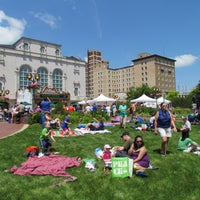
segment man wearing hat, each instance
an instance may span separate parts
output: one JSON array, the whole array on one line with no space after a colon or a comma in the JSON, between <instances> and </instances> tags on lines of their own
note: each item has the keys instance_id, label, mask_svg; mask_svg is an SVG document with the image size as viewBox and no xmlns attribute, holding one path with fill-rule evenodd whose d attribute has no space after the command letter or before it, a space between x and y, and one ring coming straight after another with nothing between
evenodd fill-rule
<instances>
[{"instance_id":1,"label":"man wearing hat","mask_svg":"<svg viewBox=\"0 0 200 200\"><path fill-rule=\"evenodd\" d=\"M129 132L123 132L121 136L121 138L122 138L124 142L123 146L119 146L114 148L116 152L115 157L130 157L128 154L128 152L130 148L133 143L133 141L131 137L130 136Z\"/></svg>"}]
</instances>

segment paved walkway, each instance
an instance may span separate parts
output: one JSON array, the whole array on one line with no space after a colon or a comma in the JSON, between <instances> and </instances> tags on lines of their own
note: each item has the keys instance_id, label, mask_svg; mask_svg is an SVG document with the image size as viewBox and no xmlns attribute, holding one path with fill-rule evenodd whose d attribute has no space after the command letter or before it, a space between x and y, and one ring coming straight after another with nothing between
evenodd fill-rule
<instances>
[{"instance_id":1,"label":"paved walkway","mask_svg":"<svg viewBox=\"0 0 200 200\"><path fill-rule=\"evenodd\" d=\"M10 124L6 122L0 122L0 139L2 139L6 137L10 136L19 132L20 132L28 127L28 124Z\"/></svg>"}]
</instances>

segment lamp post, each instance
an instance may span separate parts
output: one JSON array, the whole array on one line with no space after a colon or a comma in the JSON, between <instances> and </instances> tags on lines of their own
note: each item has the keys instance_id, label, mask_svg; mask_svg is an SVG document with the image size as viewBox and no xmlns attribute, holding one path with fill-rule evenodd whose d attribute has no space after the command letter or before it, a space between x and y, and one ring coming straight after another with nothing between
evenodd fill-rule
<instances>
[{"instance_id":1,"label":"lamp post","mask_svg":"<svg viewBox=\"0 0 200 200\"><path fill-rule=\"evenodd\" d=\"M7 89L5 91L4 89L0 89L0 101L3 107L7 108L8 110L9 105L7 101L8 99L7 95L11 92Z\"/></svg>"},{"instance_id":2,"label":"lamp post","mask_svg":"<svg viewBox=\"0 0 200 200\"><path fill-rule=\"evenodd\" d=\"M41 85L37 82L41 79L40 78L39 74L33 74L29 73L28 75L27 73L27 79L33 82L27 87L31 89L32 89L33 99L34 101L33 102L35 105L35 89Z\"/></svg>"},{"instance_id":3,"label":"lamp post","mask_svg":"<svg viewBox=\"0 0 200 200\"><path fill-rule=\"evenodd\" d=\"M159 88L155 87L154 89L153 87L153 91L154 93L150 95L153 96L156 100L156 109L157 107L157 97L161 95L160 92Z\"/></svg>"},{"instance_id":4,"label":"lamp post","mask_svg":"<svg viewBox=\"0 0 200 200\"><path fill-rule=\"evenodd\" d=\"M4 90L0 89L0 96L5 96L9 94L11 92L8 90Z\"/></svg>"}]
</instances>

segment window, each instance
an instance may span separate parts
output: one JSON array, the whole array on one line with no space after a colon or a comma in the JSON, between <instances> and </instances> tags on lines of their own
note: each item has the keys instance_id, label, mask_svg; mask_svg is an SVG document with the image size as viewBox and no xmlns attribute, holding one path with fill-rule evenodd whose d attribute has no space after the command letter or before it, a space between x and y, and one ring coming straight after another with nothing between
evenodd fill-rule
<instances>
[{"instance_id":1,"label":"window","mask_svg":"<svg viewBox=\"0 0 200 200\"><path fill-rule=\"evenodd\" d=\"M3 85L0 81L0 90L4 89L3 88Z\"/></svg>"},{"instance_id":2,"label":"window","mask_svg":"<svg viewBox=\"0 0 200 200\"><path fill-rule=\"evenodd\" d=\"M48 72L46 68L42 67L41 67L37 70L37 74L39 74L40 78L39 83L40 81L41 87L41 88L45 88L43 87L48 86Z\"/></svg>"},{"instance_id":3,"label":"window","mask_svg":"<svg viewBox=\"0 0 200 200\"><path fill-rule=\"evenodd\" d=\"M41 54L44 54L46 51L44 46L43 45L40 49Z\"/></svg>"},{"instance_id":4,"label":"window","mask_svg":"<svg viewBox=\"0 0 200 200\"><path fill-rule=\"evenodd\" d=\"M28 43L24 43L23 47L24 49L24 51L28 51L29 50L29 46Z\"/></svg>"},{"instance_id":5,"label":"window","mask_svg":"<svg viewBox=\"0 0 200 200\"><path fill-rule=\"evenodd\" d=\"M62 91L62 71L59 69L55 69L53 73L53 88L54 86L57 90Z\"/></svg>"},{"instance_id":6,"label":"window","mask_svg":"<svg viewBox=\"0 0 200 200\"><path fill-rule=\"evenodd\" d=\"M59 56L60 54L60 50L58 49L57 48L55 52L56 56Z\"/></svg>"},{"instance_id":7,"label":"window","mask_svg":"<svg viewBox=\"0 0 200 200\"><path fill-rule=\"evenodd\" d=\"M76 86L74 89L74 96L79 96L79 90Z\"/></svg>"},{"instance_id":8,"label":"window","mask_svg":"<svg viewBox=\"0 0 200 200\"><path fill-rule=\"evenodd\" d=\"M20 74L19 79L19 87L22 88L26 88L30 83L31 85L32 80L29 80L27 77L28 74L32 73L32 71L30 67L31 66L25 65L20 67L19 76Z\"/></svg>"}]
</instances>

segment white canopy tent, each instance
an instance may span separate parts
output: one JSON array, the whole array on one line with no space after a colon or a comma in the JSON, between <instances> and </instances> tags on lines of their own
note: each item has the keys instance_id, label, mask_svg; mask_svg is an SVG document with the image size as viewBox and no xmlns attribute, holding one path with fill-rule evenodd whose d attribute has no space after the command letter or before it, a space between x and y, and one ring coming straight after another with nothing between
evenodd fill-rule
<instances>
[{"instance_id":1,"label":"white canopy tent","mask_svg":"<svg viewBox=\"0 0 200 200\"><path fill-rule=\"evenodd\" d=\"M144 103L149 102L155 103L157 101L155 99L151 98L144 94L138 98L131 100L131 104L133 102L140 102Z\"/></svg>"},{"instance_id":2,"label":"white canopy tent","mask_svg":"<svg viewBox=\"0 0 200 200\"><path fill-rule=\"evenodd\" d=\"M171 102L171 101L164 98L165 97L161 97L157 99L157 104L162 104L160 103L165 102L166 104L170 104Z\"/></svg>"},{"instance_id":3,"label":"white canopy tent","mask_svg":"<svg viewBox=\"0 0 200 200\"><path fill-rule=\"evenodd\" d=\"M77 103L80 105L85 105L87 103L83 100Z\"/></svg>"},{"instance_id":4,"label":"white canopy tent","mask_svg":"<svg viewBox=\"0 0 200 200\"><path fill-rule=\"evenodd\" d=\"M116 99L104 96L103 94L100 94L97 98L90 100L87 101L87 103L100 103L103 102L101 103L106 102L115 102L116 100Z\"/></svg>"}]
</instances>

